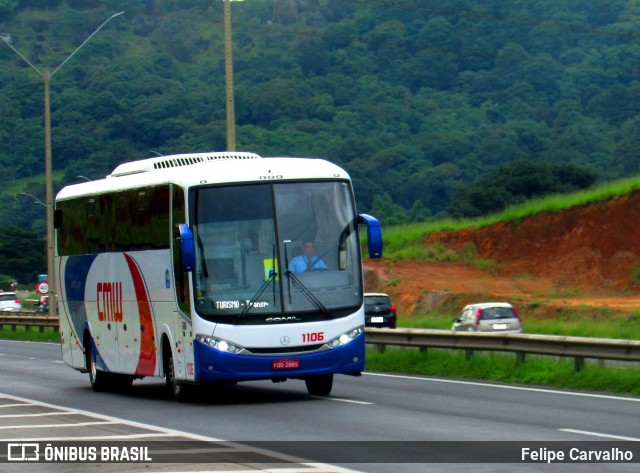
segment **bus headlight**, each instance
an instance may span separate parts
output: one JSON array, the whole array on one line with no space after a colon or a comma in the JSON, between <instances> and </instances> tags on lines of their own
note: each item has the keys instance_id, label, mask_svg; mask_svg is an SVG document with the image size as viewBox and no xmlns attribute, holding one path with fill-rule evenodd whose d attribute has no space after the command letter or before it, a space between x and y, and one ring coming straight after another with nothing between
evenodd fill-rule
<instances>
[{"instance_id":1,"label":"bus headlight","mask_svg":"<svg viewBox=\"0 0 640 473\"><path fill-rule=\"evenodd\" d=\"M243 349L243 348L228 342L224 340L219 339L210 336L198 334L196 337L197 340L213 348L222 352L234 354L240 353Z\"/></svg>"},{"instance_id":2,"label":"bus headlight","mask_svg":"<svg viewBox=\"0 0 640 473\"><path fill-rule=\"evenodd\" d=\"M364 332L364 327L361 326L344 333L333 339L326 344L330 348L337 348L346 345L352 341Z\"/></svg>"}]
</instances>

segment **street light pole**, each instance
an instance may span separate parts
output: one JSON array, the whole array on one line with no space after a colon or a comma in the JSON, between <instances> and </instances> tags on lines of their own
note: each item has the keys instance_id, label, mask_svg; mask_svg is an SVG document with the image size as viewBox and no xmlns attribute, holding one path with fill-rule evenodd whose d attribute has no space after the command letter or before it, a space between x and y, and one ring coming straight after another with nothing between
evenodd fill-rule
<instances>
[{"instance_id":1,"label":"street light pole","mask_svg":"<svg viewBox=\"0 0 640 473\"><path fill-rule=\"evenodd\" d=\"M36 204L44 206L46 209L46 203L41 202L38 198L31 194L30 193L20 192L21 195L25 195L30 197L33 199L33 203Z\"/></svg>"},{"instance_id":2,"label":"street light pole","mask_svg":"<svg viewBox=\"0 0 640 473\"><path fill-rule=\"evenodd\" d=\"M54 205L53 196L52 163L51 128L50 105L50 78L73 56L99 31L112 19L124 13L123 11L113 15L106 20L81 44L55 69L50 73L48 68L44 67L42 72L36 67L24 56L3 36L0 37L14 52L42 77L44 84L44 114L45 146L45 166L46 198L47 248L47 270L49 297L49 316L55 316L57 307L55 263L54 254Z\"/></svg>"},{"instance_id":3,"label":"street light pole","mask_svg":"<svg viewBox=\"0 0 640 473\"><path fill-rule=\"evenodd\" d=\"M54 204L53 199L52 164L51 128L50 105L50 75L48 67L43 67L44 97L45 147L45 170L46 192L46 223L47 245L47 266L48 282L47 280L49 295L48 302L48 314L52 317L56 315L57 305L57 296L54 251Z\"/></svg>"}]
</instances>

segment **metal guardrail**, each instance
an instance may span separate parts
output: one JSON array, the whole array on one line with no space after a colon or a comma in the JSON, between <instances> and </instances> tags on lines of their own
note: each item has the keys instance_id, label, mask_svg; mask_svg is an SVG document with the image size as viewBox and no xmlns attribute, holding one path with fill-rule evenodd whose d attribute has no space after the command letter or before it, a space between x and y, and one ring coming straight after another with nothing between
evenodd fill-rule
<instances>
[{"instance_id":1,"label":"metal guardrail","mask_svg":"<svg viewBox=\"0 0 640 473\"><path fill-rule=\"evenodd\" d=\"M628 340L529 334L509 333L488 333L458 332L447 330L423 329L386 329L366 328L366 344L376 345L379 351L383 351L386 345L416 347L421 349L434 348L463 349L469 359L475 350L513 352L519 362L523 362L526 354L534 354L567 357L573 357L575 361L575 370L580 371L584 365L584 360L588 358L606 360L640 361L640 341Z\"/></svg>"},{"instance_id":2,"label":"metal guardrail","mask_svg":"<svg viewBox=\"0 0 640 473\"><path fill-rule=\"evenodd\" d=\"M377 346L379 351L384 351L386 346L399 346L416 347L421 349L434 348L457 349L465 350L466 358L472 358L474 350L511 352L515 353L518 361L523 363L526 354L532 354L567 357L574 357L576 371L582 369L585 359L615 360L636 362L640 361L640 341L630 340L510 333L479 333L429 329L389 329L365 328L366 343ZM60 318L41 315L34 312L0 312L0 329L5 325L11 325L15 331L17 326L40 327L41 332L46 327L58 327Z\"/></svg>"},{"instance_id":3,"label":"metal guardrail","mask_svg":"<svg viewBox=\"0 0 640 473\"><path fill-rule=\"evenodd\" d=\"M59 317L51 317L34 312L23 311L21 312L12 312L6 311L4 312L0 312L0 331L4 325L10 325L14 331L17 326L34 327L39 327L41 332L46 327L52 327L56 329L59 327Z\"/></svg>"}]
</instances>

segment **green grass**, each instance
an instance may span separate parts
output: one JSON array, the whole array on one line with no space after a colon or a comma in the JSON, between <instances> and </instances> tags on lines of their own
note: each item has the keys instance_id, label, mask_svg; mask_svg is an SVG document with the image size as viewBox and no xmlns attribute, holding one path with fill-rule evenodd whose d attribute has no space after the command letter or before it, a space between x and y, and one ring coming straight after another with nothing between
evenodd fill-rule
<instances>
[{"instance_id":1,"label":"green grass","mask_svg":"<svg viewBox=\"0 0 640 473\"><path fill-rule=\"evenodd\" d=\"M0 332L0 339L9 340L27 341L46 342L52 342L59 343L59 332L50 327L45 327L42 333L38 327L32 327L28 328L23 326L17 326L15 332L12 327L5 324Z\"/></svg>"},{"instance_id":2,"label":"green grass","mask_svg":"<svg viewBox=\"0 0 640 473\"><path fill-rule=\"evenodd\" d=\"M517 222L521 219L543 212L554 212L580 205L604 201L623 196L640 190L640 176L605 183L594 188L574 193L548 196L543 198L530 200L522 204L510 207L499 213L474 219L443 219L427 222L389 227L384 227L384 254L386 258L405 259L427 259L424 255L420 258L415 258L423 244L424 236L437 231L454 231L471 227L479 228L503 221Z\"/></svg>"},{"instance_id":3,"label":"green grass","mask_svg":"<svg viewBox=\"0 0 640 473\"><path fill-rule=\"evenodd\" d=\"M528 333L571 336L636 340L640 340L640 318L636 315L632 315L626 318L622 318L606 323L598 323L591 320L532 320L525 325L526 331Z\"/></svg>"},{"instance_id":4,"label":"green grass","mask_svg":"<svg viewBox=\"0 0 640 473\"><path fill-rule=\"evenodd\" d=\"M451 329L453 316L444 316L435 312L427 315L415 316L408 318L398 318L398 327L409 328L419 328L442 329Z\"/></svg>"},{"instance_id":5,"label":"green grass","mask_svg":"<svg viewBox=\"0 0 640 473\"><path fill-rule=\"evenodd\" d=\"M515 354L475 352L471 360L465 359L464 351L432 349L422 353L417 349L388 347L383 354L372 348L367 349L366 367L367 371L402 373L487 381L515 384L528 384L550 386L562 389L597 391L622 394L640 395L640 370L635 367L626 368L607 365L601 366L596 362L587 361L580 372L575 372L573 359L560 359L548 357L528 356L524 363L517 363Z\"/></svg>"}]
</instances>

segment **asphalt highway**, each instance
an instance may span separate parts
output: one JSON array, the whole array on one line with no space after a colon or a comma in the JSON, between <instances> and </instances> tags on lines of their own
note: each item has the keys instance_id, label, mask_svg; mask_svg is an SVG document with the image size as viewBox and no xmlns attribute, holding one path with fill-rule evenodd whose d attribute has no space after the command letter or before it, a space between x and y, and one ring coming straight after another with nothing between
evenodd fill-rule
<instances>
[{"instance_id":1,"label":"asphalt highway","mask_svg":"<svg viewBox=\"0 0 640 473\"><path fill-rule=\"evenodd\" d=\"M366 372L361 378L337 376L331 396L325 398L308 395L303 381L293 380L277 384L267 381L242 383L224 388L199 390L189 403L178 403L168 395L160 378L135 381L132 389L125 393L96 393L91 390L87 375L75 371L62 363L59 345L54 344L0 341L0 440L61 439L72 429L59 428L43 432L28 427L12 430L17 415L6 415L2 405L33 402L40 409L61 409L56 425L63 418L70 423L73 415L83 416L84 428L114 429L108 422L129 426L138 433L145 429L164 435L182 434L193 440L215 439L272 448L287 454L309 454L312 449L320 453L313 460L323 465L320 471L339 471L343 469L372 472L401 471L637 471L640 454L636 449L635 463L597 464L592 462L547 464L543 461L531 463L511 461L504 454L516 448L563 448L576 442L589 442L580 445L626 446L629 441L640 448L640 398L448 379ZM272 472L273 465L261 469ZM32 471L67 471L39 469Z\"/></svg>"}]
</instances>

